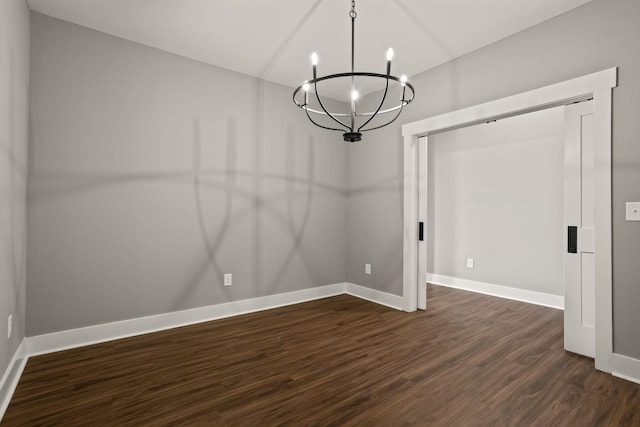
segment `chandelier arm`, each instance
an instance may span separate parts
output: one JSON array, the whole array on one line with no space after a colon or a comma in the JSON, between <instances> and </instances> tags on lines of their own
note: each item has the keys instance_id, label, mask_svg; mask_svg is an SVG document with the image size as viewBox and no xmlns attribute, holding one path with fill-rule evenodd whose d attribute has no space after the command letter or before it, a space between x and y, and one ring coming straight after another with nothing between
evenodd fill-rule
<instances>
[{"instance_id":1,"label":"chandelier arm","mask_svg":"<svg viewBox=\"0 0 640 427\"><path fill-rule=\"evenodd\" d=\"M368 124L377 115L381 108L386 98L388 91L389 84L389 80L387 77L384 93L382 97L381 101L374 113L370 116L368 120L358 128L358 132Z\"/></svg>"},{"instance_id":2,"label":"chandelier arm","mask_svg":"<svg viewBox=\"0 0 640 427\"><path fill-rule=\"evenodd\" d=\"M402 111L404 106L408 104L409 103L404 100L403 99L397 114L388 122L378 126L372 128L366 129L361 129L362 132L364 132L378 129L386 126L394 122L400 115Z\"/></svg>"},{"instance_id":3,"label":"chandelier arm","mask_svg":"<svg viewBox=\"0 0 640 427\"><path fill-rule=\"evenodd\" d=\"M409 82L404 83L411 91L411 97L402 101L405 106L411 103L415 96L415 89ZM294 90L293 98L294 104L300 108L305 110L305 104L300 104L296 98L297 94L302 90L302 85ZM396 111L402 107L402 105L398 105L393 107L379 111L378 114L385 114ZM325 80L331 78L349 76L349 73L343 73L319 78L318 81ZM356 75L364 75L372 77L380 77L384 78L386 76L372 73L356 73ZM312 113L326 115L323 111L313 109L306 106L307 110ZM350 117L350 113L330 113L335 117ZM361 113L357 114L357 117L368 117L374 114L374 112L368 112L366 113ZM394 76L389 76L389 80L400 80Z\"/></svg>"},{"instance_id":4,"label":"chandelier arm","mask_svg":"<svg viewBox=\"0 0 640 427\"><path fill-rule=\"evenodd\" d=\"M401 108L401 105L397 105L397 106L387 109L379 111L377 115L385 114L396 111ZM314 108L308 108L308 111L315 114L326 115L323 111L312 109ZM369 112L365 113L360 113L355 117L368 117L372 116L375 112ZM336 117L350 117L350 114L344 113L335 113L331 113ZM297 104L298 108L305 109L304 105ZM405 101L405 105L409 103L408 101Z\"/></svg>"},{"instance_id":5,"label":"chandelier arm","mask_svg":"<svg viewBox=\"0 0 640 427\"><path fill-rule=\"evenodd\" d=\"M317 100L323 111L332 119L340 125L344 127L345 127L346 130L350 131L353 129L332 115L325 107L322 102L317 90L317 82L318 81L314 82L314 90L316 97Z\"/></svg>"},{"instance_id":6,"label":"chandelier arm","mask_svg":"<svg viewBox=\"0 0 640 427\"><path fill-rule=\"evenodd\" d=\"M328 130L332 130L341 132L345 131L342 129L334 128L325 126L318 123L314 120L312 118L309 113L307 106L306 105L302 107L305 111L308 118L313 124L317 126Z\"/></svg>"},{"instance_id":7,"label":"chandelier arm","mask_svg":"<svg viewBox=\"0 0 640 427\"><path fill-rule=\"evenodd\" d=\"M367 129L363 129L365 125L362 125L359 130L363 132L378 129L392 123L398 118L402 111L403 107L412 102L415 97L415 89L410 82L404 82L405 87L410 89L411 92L410 97L401 99L401 104L393 107L375 112L360 113L355 117L370 117L374 115L380 115L398 111L395 117L386 124ZM295 89L292 97L295 105L304 110L310 120L317 126L330 130L343 131L343 129L330 128L319 124L310 118L310 113L325 115L329 116L347 129L348 127L343 122L336 119L336 117L350 117L350 113L331 113L324 108L323 111L312 109L306 104L299 103L296 97L303 89L303 85ZM310 81L307 81L306 84L313 84L316 89L316 97L319 97L317 90L317 83L326 80L355 76L385 78L386 81L391 80L402 83L399 77L391 75L386 75L378 73L362 72L352 72L350 73L341 73L318 77ZM321 106L324 107L322 103L320 102Z\"/></svg>"},{"instance_id":8,"label":"chandelier arm","mask_svg":"<svg viewBox=\"0 0 640 427\"><path fill-rule=\"evenodd\" d=\"M318 110L311 108L306 107L302 105L297 104L298 107L304 110L308 110L308 112L325 116L327 115L324 111ZM330 113L335 117L350 117L350 114L344 113Z\"/></svg>"},{"instance_id":9,"label":"chandelier arm","mask_svg":"<svg viewBox=\"0 0 640 427\"><path fill-rule=\"evenodd\" d=\"M402 107L401 105L397 105L397 106L387 109L379 111L377 115L384 114L385 114L396 111ZM365 113L358 115L361 117L369 117L375 113L373 112L367 112L369 113Z\"/></svg>"}]
</instances>

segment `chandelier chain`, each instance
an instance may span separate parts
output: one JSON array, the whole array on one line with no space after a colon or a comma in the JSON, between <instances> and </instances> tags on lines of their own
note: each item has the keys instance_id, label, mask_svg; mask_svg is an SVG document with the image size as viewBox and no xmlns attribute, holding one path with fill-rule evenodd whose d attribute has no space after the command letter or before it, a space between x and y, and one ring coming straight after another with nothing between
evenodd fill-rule
<instances>
[{"instance_id":1,"label":"chandelier chain","mask_svg":"<svg viewBox=\"0 0 640 427\"><path fill-rule=\"evenodd\" d=\"M357 14L355 10L355 0L352 0L351 3L351 10L349 13L350 18L353 20L357 17Z\"/></svg>"}]
</instances>

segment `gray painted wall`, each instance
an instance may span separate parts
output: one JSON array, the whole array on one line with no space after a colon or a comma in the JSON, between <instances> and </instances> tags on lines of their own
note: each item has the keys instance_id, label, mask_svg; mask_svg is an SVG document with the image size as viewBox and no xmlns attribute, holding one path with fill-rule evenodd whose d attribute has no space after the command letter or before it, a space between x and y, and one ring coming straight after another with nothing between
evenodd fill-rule
<instances>
[{"instance_id":1,"label":"gray painted wall","mask_svg":"<svg viewBox=\"0 0 640 427\"><path fill-rule=\"evenodd\" d=\"M427 235L427 271L436 274L557 295L564 296L563 263L564 107L558 107L429 136L428 194ZM474 268L467 268L467 258L474 258Z\"/></svg>"},{"instance_id":2,"label":"gray painted wall","mask_svg":"<svg viewBox=\"0 0 640 427\"><path fill-rule=\"evenodd\" d=\"M342 282L346 280L346 145L309 123L291 101L291 89L193 61L35 13L32 17L32 131L29 170L27 336ZM222 274L233 273L233 287L224 288Z\"/></svg>"},{"instance_id":3,"label":"gray painted wall","mask_svg":"<svg viewBox=\"0 0 640 427\"><path fill-rule=\"evenodd\" d=\"M25 225L28 129L29 55L29 12L25 0L2 0L0 4L0 379L3 375L25 334L25 294L26 242ZM13 314L13 331L11 339L7 339L7 317Z\"/></svg>"},{"instance_id":4,"label":"gray painted wall","mask_svg":"<svg viewBox=\"0 0 640 427\"><path fill-rule=\"evenodd\" d=\"M416 102L409 106L397 124L367 136L366 143L350 146L348 156L348 176L349 188L347 225L349 232L347 277L349 281L400 295L402 291L402 149L401 124L515 94L615 66L619 66L619 84L613 95L613 240L614 347L616 352L640 359L640 341L637 330L640 319L640 265L637 260L640 253L640 223L624 222L624 202L640 200L640 145L638 141L638 118L640 114L640 2L636 0L595 0L590 3L505 39L411 78L417 90ZM381 264L376 274L375 263L372 276L363 275L365 259ZM415 21L419 24L422 17L416 16Z\"/></svg>"}]
</instances>

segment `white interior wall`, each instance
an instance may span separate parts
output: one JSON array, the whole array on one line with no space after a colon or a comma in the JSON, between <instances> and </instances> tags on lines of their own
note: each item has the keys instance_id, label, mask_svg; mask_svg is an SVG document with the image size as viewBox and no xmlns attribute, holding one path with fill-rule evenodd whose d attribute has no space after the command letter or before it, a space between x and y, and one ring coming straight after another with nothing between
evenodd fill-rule
<instances>
[{"instance_id":1,"label":"white interior wall","mask_svg":"<svg viewBox=\"0 0 640 427\"><path fill-rule=\"evenodd\" d=\"M10 385L15 378L16 372L11 370L13 360L20 355L18 349L25 335L26 241L26 201L27 155L29 116L28 96L29 90L29 61L30 28L28 7L24 0L2 0L0 4L0 419L1 417ZM8 333L9 316L11 316L11 337Z\"/></svg>"},{"instance_id":2,"label":"white interior wall","mask_svg":"<svg viewBox=\"0 0 640 427\"><path fill-rule=\"evenodd\" d=\"M31 336L285 293L346 282L346 145L307 121L290 99L292 89L197 62L39 14L32 13L31 131L29 160L27 336ZM223 286L224 274L233 274L232 286Z\"/></svg>"},{"instance_id":3,"label":"white interior wall","mask_svg":"<svg viewBox=\"0 0 640 427\"><path fill-rule=\"evenodd\" d=\"M563 158L564 106L429 136L428 217L428 253L427 268L429 273L563 296ZM474 268L467 268L467 258L474 258Z\"/></svg>"}]
</instances>

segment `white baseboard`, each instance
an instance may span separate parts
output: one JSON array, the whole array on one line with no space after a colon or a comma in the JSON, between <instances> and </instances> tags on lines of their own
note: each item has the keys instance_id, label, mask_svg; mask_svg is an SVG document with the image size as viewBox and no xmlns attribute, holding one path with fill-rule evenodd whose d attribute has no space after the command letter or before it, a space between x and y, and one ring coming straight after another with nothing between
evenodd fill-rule
<instances>
[{"instance_id":1,"label":"white baseboard","mask_svg":"<svg viewBox=\"0 0 640 427\"><path fill-rule=\"evenodd\" d=\"M29 357L33 356L143 334L228 317L344 294L350 295L399 310L403 310L404 298L399 296L349 283L338 283L325 286L199 308L116 322L25 338L16 351L0 382L0 422L5 413ZM563 298L558 296L438 275L428 274L427 278L430 283L512 299L557 308L563 308ZM640 360L613 353L613 376L640 384Z\"/></svg>"},{"instance_id":2,"label":"white baseboard","mask_svg":"<svg viewBox=\"0 0 640 427\"><path fill-rule=\"evenodd\" d=\"M350 283L338 283L330 285L273 295L174 312L86 327L40 335L27 338L27 351L30 356L34 356L148 333L244 314L290 305L347 293L356 297L401 310L404 302L402 297L371 289Z\"/></svg>"},{"instance_id":3,"label":"white baseboard","mask_svg":"<svg viewBox=\"0 0 640 427\"><path fill-rule=\"evenodd\" d=\"M251 299L168 313L51 333L26 338L22 341L0 383L0 421L7 408L29 357L158 331L249 313L285 306L342 294L346 294L403 311L404 303L403 297L372 289L351 283L335 284ZM461 285L477 284L478 282L462 281L444 276L431 276L429 282L529 302L533 302L529 299L506 296L504 291L498 292L494 288L512 289L500 286L484 284L483 291L476 288L468 288ZM620 369L620 375L636 371ZM486 285L493 287L487 290Z\"/></svg>"},{"instance_id":4,"label":"white baseboard","mask_svg":"<svg viewBox=\"0 0 640 427\"><path fill-rule=\"evenodd\" d=\"M427 282L443 286L475 292L499 297L553 308L560 309L564 309L564 297L556 295L515 288L499 285L463 279L442 275L427 273Z\"/></svg>"},{"instance_id":5,"label":"white baseboard","mask_svg":"<svg viewBox=\"0 0 640 427\"><path fill-rule=\"evenodd\" d=\"M94 344L138 335L239 315L290 305L337 295L345 293L345 283L339 283L330 285L318 287L244 300L161 314L63 331L35 336L27 338L27 349L30 356L38 355Z\"/></svg>"},{"instance_id":6,"label":"white baseboard","mask_svg":"<svg viewBox=\"0 0 640 427\"><path fill-rule=\"evenodd\" d=\"M404 304L404 299L403 297L372 289L351 283L346 283L346 288L345 293L356 297L399 310L403 310Z\"/></svg>"},{"instance_id":7,"label":"white baseboard","mask_svg":"<svg viewBox=\"0 0 640 427\"><path fill-rule=\"evenodd\" d=\"M612 375L635 383L640 384L640 360L619 354L613 352L612 359Z\"/></svg>"},{"instance_id":8,"label":"white baseboard","mask_svg":"<svg viewBox=\"0 0 640 427\"><path fill-rule=\"evenodd\" d=\"M0 381L0 421L1 421L9 405L12 396L18 383L28 359L28 356L26 352L26 339L23 339L17 349Z\"/></svg>"}]
</instances>

